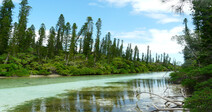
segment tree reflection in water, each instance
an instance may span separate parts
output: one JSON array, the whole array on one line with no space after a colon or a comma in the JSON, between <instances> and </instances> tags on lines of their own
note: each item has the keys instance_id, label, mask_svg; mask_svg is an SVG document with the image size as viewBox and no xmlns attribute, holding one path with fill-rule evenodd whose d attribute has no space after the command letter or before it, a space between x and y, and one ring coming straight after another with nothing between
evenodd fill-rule
<instances>
[{"instance_id":1,"label":"tree reflection in water","mask_svg":"<svg viewBox=\"0 0 212 112\"><path fill-rule=\"evenodd\" d=\"M161 94L163 93L167 86L170 86L167 79L135 79L135 80L115 82L108 83L109 86L100 87L84 88L80 90L71 90L64 94L61 94L56 97L52 97L48 98L32 100L27 102L12 109L10 110L13 112L91 112L89 111L96 112L106 112L104 111L111 112L118 112L122 111L123 112L128 111L133 112L131 111L136 111L135 106L136 108L136 102L139 101L140 108L144 111L151 111L155 109L151 106L152 102L154 102L155 98L151 97L151 95L145 94L139 96L141 97L137 98L136 97L136 90L150 92ZM157 101L162 101L157 99Z\"/></svg>"}]
</instances>

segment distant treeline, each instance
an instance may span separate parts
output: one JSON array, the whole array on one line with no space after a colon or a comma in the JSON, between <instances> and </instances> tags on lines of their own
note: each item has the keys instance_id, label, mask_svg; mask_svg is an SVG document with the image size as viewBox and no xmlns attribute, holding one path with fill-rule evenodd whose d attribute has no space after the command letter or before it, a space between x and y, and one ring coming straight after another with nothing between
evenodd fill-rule
<instances>
[{"instance_id":1,"label":"distant treeline","mask_svg":"<svg viewBox=\"0 0 212 112\"><path fill-rule=\"evenodd\" d=\"M176 62L171 63L171 59L167 53L157 54L153 57L151 51L147 45L147 53L139 54L139 50L137 46L133 49L131 44L128 44L128 47L124 51L123 40L118 39L114 38L112 42L110 31L101 40L101 32L102 22L100 17L94 25L92 17L87 17L87 19L83 26L77 31L78 27L76 23L71 24L65 21L63 14L60 15L56 27L52 26L49 30L49 35L46 34L46 28L44 23L42 23L38 32L39 35L36 36L36 30L34 25L27 27L29 13L31 8L28 4L28 0L22 0L20 4L19 16L18 17L18 22L12 23L12 13L14 6L12 0L3 0L0 10L0 75L7 76L20 76L28 74L46 74L57 73L62 75L93 74L127 73L131 73L149 71L149 70L154 71L172 70L175 68ZM93 35L93 30L96 26L96 36ZM80 70L85 70L86 72L80 74ZM145 68L138 68L143 66ZM78 72L73 73L74 70ZM38 38L36 42L36 37ZM95 73L98 71L100 73ZM95 40L92 38L95 37ZM47 40L47 43L44 41Z\"/></svg>"}]
</instances>

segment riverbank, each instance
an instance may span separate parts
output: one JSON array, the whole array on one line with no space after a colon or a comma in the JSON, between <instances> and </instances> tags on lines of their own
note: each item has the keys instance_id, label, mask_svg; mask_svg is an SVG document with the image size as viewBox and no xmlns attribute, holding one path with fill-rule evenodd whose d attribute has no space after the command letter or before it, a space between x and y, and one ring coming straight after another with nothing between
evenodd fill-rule
<instances>
[{"instance_id":1,"label":"riverbank","mask_svg":"<svg viewBox=\"0 0 212 112\"><path fill-rule=\"evenodd\" d=\"M0 79L4 79L17 78L52 78L56 77L54 78L59 77L71 77L72 76L65 75L66 76L63 75L55 74L52 74L48 75L31 75L24 77L14 77L16 76L12 77L0 76ZM147 72L137 73L124 73L127 74L138 74L147 73L160 72L164 72L168 73L172 71L145 71ZM95 74L97 75L92 75L93 76L108 75L119 75L117 74ZM91 76L91 75L87 74L89 75L72 75L73 78L75 76ZM123 72L122 74L124 74Z\"/></svg>"},{"instance_id":2,"label":"riverbank","mask_svg":"<svg viewBox=\"0 0 212 112\"><path fill-rule=\"evenodd\" d=\"M29 78L35 78L48 77L61 77L61 75L55 74L52 74L48 75L30 75ZM0 79L13 78L21 78L19 77L10 77L0 76Z\"/></svg>"}]
</instances>

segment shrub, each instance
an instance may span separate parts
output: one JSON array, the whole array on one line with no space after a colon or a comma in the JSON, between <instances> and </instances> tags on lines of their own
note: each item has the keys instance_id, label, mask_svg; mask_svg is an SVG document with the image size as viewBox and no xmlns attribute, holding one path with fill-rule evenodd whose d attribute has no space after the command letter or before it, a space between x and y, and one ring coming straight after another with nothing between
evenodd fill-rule
<instances>
[{"instance_id":1,"label":"shrub","mask_svg":"<svg viewBox=\"0 0 212 112\"><path fill-rule=\"evenodd\" d=\"M80 70L80 74L85 75L95 75L96 74L95 70L94 70L90 68L85 67Z\"/></svg>"},{"instance_id":2,"label":"shrub","mask_svg":"<svg viewBox=\"0 0 212 112\"><path fill-rule=\"evenodd\" d=\"M47 75L51 74L49 71L45 70L39 70L37 74L40 75Z\"/></svg>"},{"instance_id":3,"label":"shrub","mask_svg":"<svg viewBox=\"0 0 212 112\"><path fill-rule=\"evenodd\" d=\"M28 70L21 68L21 69L13 71L12 72L12 76L19 76L17 77L29 76L30 74Z\"/></svg>"},{"instance_id":4,"label":"shrub","mask_svg":"<svg viewBox=\"0 0 212 112\"><path fill-rule=\"evenodd\" d=\"M205 67L200 69L201 76L202 75L203 75L207 77L207 78L212 77L212 64L209 65Z\"/></svg>"},{"instance_id":5,"label":"shrub","mask_svg":"<svg viewBox=\"0 0 212 112\"><path fill-rule=\"evenodd\" d=\"M121 74L127 74L128 72L128 71L122 68L120 71Z\"/></svg>"},{"instance_id":6,"label":"shrub","mask_svg":"<svg viewBox=\"0 0 212 112\"><path fill-rule=\"evenodd\" d=\"M191 78L187 78L182 81L182 85L188 88L193 91L196 84L197 84L197 80Z\"/></svg>"},{"instance_id":7,"label":"shrub","mask_svg":"<svg viewBox=\"0 0 212 112\"><path fill-rule=\"evenodd\" d=\"M66 76L71 75L70 70L62 69L58 70L57 69L57 73L60 75L65 75Z\"/></svg>"},{"instance_id":8,"label":"shrub","mask_svg":"<svg viewBox=\"0 0 212 112\"><path fill-rule=\"evenodd\" d=\"M100 69L96 69L96 75L103 75L105 73Z\"/></svg>"},{"instance_id":9,"label":"shrub","mask_svg":"<svg viewBox=\"0 0 212 112\"><path fill-rule=\"evenodd\" d=\"M210 79L201 83L199 83L195 86L195 90L202 90L207 87L208 87L212 88L212 79Z\"/></svg>"},{"instance_id":10,"label":"shrub","mask_svg":"<svg viewBox=\"0 0 212 112\"><path fill-rule=\"evenodd\" d=\"M202 89L204 90L194 92L193 96L188 98L185 100L185 104L184 106L185 108L189 108L191 112L208 112L212 110L212 89L208 87L209 88Z\"/></svg>"},{"instance_id":11,"label":"shrub","mask_svg":"<svg viewBox=\"0 0 212 112\"><path fill-rule=\"evenodd\" d=\"M0 75L5 76L13 76L14 72L15 71L19 69L21 67L16 64L1 64L0 67Z\"/></svg>"},{"instance_id":12,"label":"shrub","mask_svg":"<svg viewBox=\"0 0 212 112\"><path fill-rule=\"evenodd\" d=\"M81 75L80 72L80 71L77 67L71 66L69 68L71 75L78 76L76 75Z\"/></svg>"}]
</instances>

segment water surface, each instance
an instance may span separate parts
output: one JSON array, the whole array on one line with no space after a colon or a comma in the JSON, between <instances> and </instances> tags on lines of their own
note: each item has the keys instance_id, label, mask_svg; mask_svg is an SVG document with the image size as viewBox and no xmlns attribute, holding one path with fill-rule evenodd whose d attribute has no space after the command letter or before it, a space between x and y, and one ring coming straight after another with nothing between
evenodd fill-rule
<instances>
[{"instance_id":1,"label":"water surface","mask_svg":"<svg viewBox=\"0 0 212 112\"><path fill-rule=\"evenodd\" d=\"M175 96L179 96L180 94L179 86L173 85L169 83L169 73L161 72L156 73L134 74L93 76L71 77L44 78L29 78L7 79L0 79L0 111L23 112L88 112L127 112L131 112L140 110L146 112L155 110L151 103L153 103L161 108L165 102L159 98L148 94L142 94L137 97L136 96L138 92L150 92L164 96L164 95ZM167 91L164 93L165 89Z\"/></svg>"}]
</instances>

